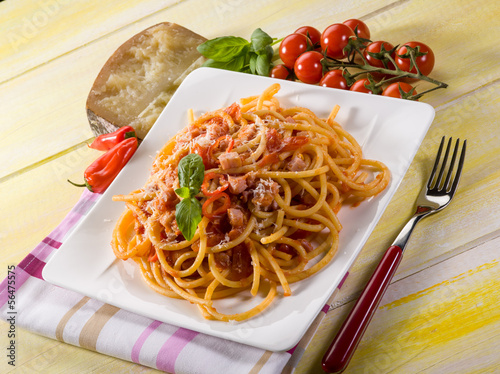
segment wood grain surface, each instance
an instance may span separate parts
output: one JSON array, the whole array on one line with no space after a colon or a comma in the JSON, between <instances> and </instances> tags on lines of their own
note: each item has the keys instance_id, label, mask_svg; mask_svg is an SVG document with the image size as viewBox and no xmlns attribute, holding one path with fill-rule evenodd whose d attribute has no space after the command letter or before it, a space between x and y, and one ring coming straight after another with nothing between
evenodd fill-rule
<instances>
[{"instance_id":1,"label":"wood grain surface","mask_svg":"<svg viewBox=\"0 0 500 374\"><path fill-rule=\"evenodd\" d=\"M421 99L436 108L436 117L400 187L354 265L346 282L300 362L296 373L321 373L320 362L323 354L385 250L413 211L415 199L430 169L437 145L443 135L468 139L467 159L458 193L448 209L423 221L413 235L398 271L348 368L344 373L500 373L500 308L500 230L500 114L500 73L497 43L500 38L500 4L493 0L407 0L325 1L230 0L132 1L7 0L0 2L0 23L4 37L0 39L0 130L0 199L1 203L0 230L1 247L0 278L6 277L8 265L16 264L59 224L79 198L81 191L68 184L65 179L80 180L83 170L100 154L86 146L93 137L86 119L85 101L97 73L114 50L132 35L154 24L165 21L176 22L208 38L226 35L248 37L255 28L260 27L274 37L283 37L303 25L311 25L321 30L330 24L358 17L369 25L374 40L386 40L396 44L416 39L430 45L436 53L436 66L431 76L450 85L447 89L433 92ZM155 370L45 338L26 331L19 331L17 366L8 366L4 353L0 359L0 373L151 373ZM0 322L0 346L6 346L8 324Z\"/></svg>"}]
</instances>

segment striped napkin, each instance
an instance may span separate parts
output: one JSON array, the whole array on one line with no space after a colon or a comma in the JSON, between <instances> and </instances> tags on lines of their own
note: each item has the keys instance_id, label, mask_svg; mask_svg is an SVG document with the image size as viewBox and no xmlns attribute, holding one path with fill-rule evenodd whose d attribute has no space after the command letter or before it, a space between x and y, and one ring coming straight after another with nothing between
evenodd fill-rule
<instances>
[{"instance_id":1,"label":"striped napkin","mask_svg":"<svg viewBox=\"0 0 500 374\"><path fill-rule=\"evenodd\" d=\"M293 373L302 355L328 310L337 290L297 346L287 352L271 352L199 333L167 324L141 316L48 283L42 278L42 269L51 256L61 245L65 237L97 201L101 195L85 191L78 202L59 226L34 249L15 269L15 304L9 302L8 276L0 285L0 318L8 322L10 317L15 316L16 326L53 339L167 372L180 374L213 373L227 372L230 367L233 374L278 373Z\"/></svg>"}]
</instances>

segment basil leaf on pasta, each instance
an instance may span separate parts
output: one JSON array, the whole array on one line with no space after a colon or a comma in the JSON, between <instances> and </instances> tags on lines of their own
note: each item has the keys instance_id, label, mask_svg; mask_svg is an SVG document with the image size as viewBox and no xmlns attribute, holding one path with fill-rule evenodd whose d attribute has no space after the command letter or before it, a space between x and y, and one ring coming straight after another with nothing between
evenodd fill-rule
<instances>
[{"instance_id":1,"label":"basil leaf on pasta","mask_svg":"<svg viewBox=\"0 0 500 374\"><path fill-rule=\"evenodd\" d=\"M202 218L202 207L200 202L194 197L189 197L191 198L186 198L176 205L176 210L175 215L178 227L185 238L188 241L192 239Z\"/></svg>"},{"instance_id":2,"label":"basil leaf on pasta","mask_svg":"<svg viewBox=\"0 0 500 374\"><path fill-rule=\"evenodd\" d=\"M187 187L183 187L176 189L175 192L179 197L184 198L188 198L191 196L191 192L189 188Z\"/></svg>"},{"instance_id":3,"label":"basil leaf on pasta","mask_svg":"<svg viewBox=\"0 0 500 374\"><path fill-rule=\"evenodd\" d=\"M203 163L203 159L197 154L189 154L181 159L178 166L178 175L180 187L192 188L199 191L203 182L205 168ZM182 197L187 197L194 196L190 193L185 196L178 195Z\"/></svg>"}]
</instances>

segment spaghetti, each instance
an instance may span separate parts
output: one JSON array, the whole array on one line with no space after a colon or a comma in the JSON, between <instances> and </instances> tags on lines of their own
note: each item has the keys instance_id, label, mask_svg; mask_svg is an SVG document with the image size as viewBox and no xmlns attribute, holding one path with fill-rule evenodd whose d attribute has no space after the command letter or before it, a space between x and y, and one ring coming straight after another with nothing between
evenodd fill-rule
<instances>
[{"instance_id":1,"label":"spaghetti","mask_svg":"<svg viewBox=\"0 0 500 374\"><path fill-rule=\"evenodd\" d=\"M327 120L319 119L312 111L302 107L283 108L275 96L281 87L274 83L260 95L245 98L227 108L207 113L194 120L164 146L154 160L150 176L144 187L129 194L113 196L114 201L124 201L127 208L118 221L113 233L112 246L116 257L123 260L132 259L137 263L147 284L155 291L169 297L185 299L197 305L205 318L226 321L240 321L253 317L269 306L278 293L277 287L281 286L284 296L291 295L290 284L312 276L330 262L337 250L341 224L336 215L343 204L356 204L385 190L390 178L389 170L382 162L362 158L361 149L356 140L334 120L339 108L335 107ZM205 176L201 191L196 197L202 205L203 217L193 238L186 241L177 226L175 210L180 199L174 191L179 187L177 168L180 160L191 152L200 155L205 166ZM214 305L215 300L233 295L247 289L254 296L263 292L267 294L258 305L242 313L226 314L219 312Z\"/></svg>"}]
</instances>

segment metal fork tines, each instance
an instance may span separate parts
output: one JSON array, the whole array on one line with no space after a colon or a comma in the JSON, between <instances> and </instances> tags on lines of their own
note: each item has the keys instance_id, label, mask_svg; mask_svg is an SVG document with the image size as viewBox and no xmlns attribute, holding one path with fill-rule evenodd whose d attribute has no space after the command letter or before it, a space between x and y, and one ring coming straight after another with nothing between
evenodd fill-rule
<instances>
[{"instance_id":1,"label":"metal fork tines","mask_svg":"<svg viewBox=\"0 0 500 374\"><path fill-rule=\"evenodd\" d=\"M441 210L449 204L455 194L460 178L465 159L466 147L466 140L463 141L457 165L457 159L460 147L460 139L456 140L452 153L450 162L448 162L452 145L452 138L449 138L444 152L444 156L441 158L446 140L443 136L438 150L432 171L426 184L422 189L416 203L417 207L415 214L404 227L392 245L398 245L403 251L414 227L421 219Z\"/></svg>"}]
</instances>

